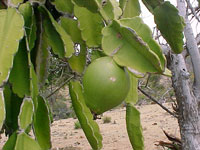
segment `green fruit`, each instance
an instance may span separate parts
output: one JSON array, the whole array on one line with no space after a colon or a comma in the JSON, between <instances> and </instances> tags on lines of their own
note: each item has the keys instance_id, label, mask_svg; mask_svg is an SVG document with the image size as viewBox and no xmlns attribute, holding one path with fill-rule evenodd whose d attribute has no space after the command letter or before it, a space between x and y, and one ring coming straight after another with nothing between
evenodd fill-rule
<instances>
[{"instance_id":1,"label":"green fruit","mask_svg":"<svg viewBox=\"0 0 200 150\"><path fill-rule=\"evenodd\" d=\"M87 105L91 110L93 112L97 114L100 114L120 104L126 97L129 91L129 78L128 74L124 71L124 69L116 64L112 58L108 57L101 57L92 62L88 67L84 75L83 80L84 95L85 101Z\"/></svg>"}]
</instances>

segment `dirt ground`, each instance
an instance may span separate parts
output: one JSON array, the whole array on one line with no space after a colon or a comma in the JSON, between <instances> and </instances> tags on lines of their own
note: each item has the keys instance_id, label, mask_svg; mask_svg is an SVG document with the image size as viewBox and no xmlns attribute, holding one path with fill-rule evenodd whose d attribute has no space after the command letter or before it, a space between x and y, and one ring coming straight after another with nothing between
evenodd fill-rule
<instances>
[{"instance_id":1,"label":"dirt ground","mask_svg":"<svg viewBox=\"0 0 200 150\"><path fill-rule=\"evenodd\" d=\"M145 150L163 150L163 148L155 145L161 140L164 141L168 141L162 130L164 130L173 135L179 137L179 130L177 120L164 111L164 110L157 105L145 105L136 107L141 111L141 117L143 128L144 139L145 145ZM120 109L115 109L111 111L104 113L104 117L105 116L111 117L111 122L104 125L102 119L97 121L100 127L101 132L103 137L103 150L131 150L132 148L130 143L126 132L125 115L125 108L118 108ZM71 118L69 119L59 120L54 122L51 128L52 144L53 150L91 150L91 148L87 141L83 132L81 129L74 129L74 123L78 120ZM0 150L5 140L5 136L0 141ZM168 104L164 104L166 107L171 108L171 104L169 102Z\"/></svg>"}]
</instances>

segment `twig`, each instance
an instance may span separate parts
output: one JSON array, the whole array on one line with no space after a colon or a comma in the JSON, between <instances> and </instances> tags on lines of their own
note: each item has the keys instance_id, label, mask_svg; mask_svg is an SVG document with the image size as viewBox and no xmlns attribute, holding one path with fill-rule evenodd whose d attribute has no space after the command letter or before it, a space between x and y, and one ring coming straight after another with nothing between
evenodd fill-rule
<instances>
[{"instance_id":1,"label":"twig","mask_svg":"<svg viewBox=\"0 0 200 150\"><path fill-rule=\"evenodd\" d=\"M200 20L195 11L192 5L189 0L186 0L188 6L194 16L197 20L199 23L200 21Z\"/></svg>"},{"instance_id":2,"label":"twig","mask_svg":"<svg viewBox=\"0 0 200 150\"><path fill-rule=\"evenodd\" d=\"M171 115L175 117L176 118L178 118L178 116L172 112L167 108L161 104L155 99L143 90L139 87L138 86L138 90L142 92L144 95L157 104Z\"/></svg>"},{"instance_id":3,"label":"twig","mask_svg":"<svg viewBox=\"0 0 200 150\"><path fill-rule=\"evenodd\" d=\"M168 89L160 98L160 99L164 99L164 96L169 93L170 90L171 92L172 88Z\"/></svg>"},{"instance_id":4,"label":"twig","mask_svg":"<svg viewBox=\"0 0 200 150\"><path fill-rule=\"evenodd\" d=\"M75 76L72 76L68 78L65 82L60 85L62 86L59 87L46 97L47 98L51 97L53 95L58 91L66 84Z\"/></svg>"},{"instance_id":5,"label":"twig","mask_svg":"<svg viewBox=\"0 0 200 150\"><path fill-rule=\"evenodd\" d=\"M169 135L164 129L163 131L164 133L168 139L169 140L173 142L178 143L178 145L181 145L181 139L178 138L172 135Z\"/></svg>"},{"instance_id":6,"label":"twig","mask_svg":"<svg viewBox=\"0 0 200 150\"><path fill-rule=\"evenodd\" d=\"M151 74L148 74L147 80L145 86L146 88L148 86L149 80L151 76Z\"/></svg>"}]
</instances>

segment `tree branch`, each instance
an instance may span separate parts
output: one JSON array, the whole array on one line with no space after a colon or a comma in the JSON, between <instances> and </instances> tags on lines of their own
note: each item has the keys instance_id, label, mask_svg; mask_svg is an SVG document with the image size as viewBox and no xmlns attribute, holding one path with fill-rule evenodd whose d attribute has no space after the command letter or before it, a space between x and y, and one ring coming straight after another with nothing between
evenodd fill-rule
<instances>
[{"instance_id":1,"label":"tree branch","mask_svg":"<svg viewBox=\"0 0 200 150\"><path fill-rule=\"evenodd\" d=\"M199 23L200 21L199 17L198 17L196 12L189 0L186 0L188 6L194 16L197 20Z\"/></svg>"},{"instance_id":2,"label":"tree branch","mask_svg":"<svg viewBox=\"0 0 200 150\"><path fill-rule=\"evenodd\" d=\"M60 87L59 87L54 91L45 98L47 99L53 95L58 91L65 85L73 78L74 78L74 76L70 76L72 77L69 77L66 81L62 83Z\"/></svg>"},{"instance_id":3,"label":"tree branch","mask_svg":"<svg viewBox=\"0 0 200 150\"><path fill-rule=\"evenodd\" d=\"M185 2L180 0L178 3L179 14L184 18L186 26L185 24L185 27L184 32L186 40L186 45L188 52L191 57L191 59L194 75L193 90L194 94L199 100L200 102L200 98L197 97L200 97L200 64L200 55L198 49L197 42L196 42L192 28L187 15L186 16L186 11Z\"/></svg>"},{"instance_id":4,"label":"tree branch","mask_svg":"<svg viewBox=\"0 0 200 150\"><path fill-rule=\"evenodd\" d=\"M142 92L140 93L142 93L151 100L157 104L163 109L171 115L175 117L175 118L179 118L178 117L175 113L172 112L167 108L161 104L155 99L143 90L139 87L138 86L138 90Z\"/></svg>"}]
</instances>

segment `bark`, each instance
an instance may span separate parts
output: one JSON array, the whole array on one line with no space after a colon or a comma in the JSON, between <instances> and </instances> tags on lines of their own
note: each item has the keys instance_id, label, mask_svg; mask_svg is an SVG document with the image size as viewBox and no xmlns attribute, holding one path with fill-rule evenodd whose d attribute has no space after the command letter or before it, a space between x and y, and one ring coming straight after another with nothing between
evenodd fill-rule
<instances>
[{"instance_id":1,"label":"bark","mask_svg":"<svg viewBox=\"0 0 200 150\"><path fill-rule=\"evenodd\" d=\"M178 120L180 129L182 144L182 150L200 150L200 118L198 114L198 104L197 100L192 91L189 85L189 74L187 71L184 59L182 55L181 54L177 55L173 54L170 54L170 56L168 60L169 64L169 68L171 69L172 73L172 84L175 91L176 98L178 105Z\"/></svg>"},{"instance_id":2,"label":"bark","mask_svg":"<svg viewBox=\"0 0 200 150\"><path fill-rule=\"evenodd\" d=\"M172 72L172 84L175 92L176 98L178 105L178 120L180 129L182 144L182 150L200 150L200 120L199 105L200 97L199 99L200 85L200 57L196 41L194 37L190 22L186 16L186 9L184 0L177 0L178 7L180 15L184 17L186 24L185 30L184 31L186 40L186 44L188 52L191 57L193 70L194 72L194 78L193 88L191 88L189 83L190 81L190 75L187 70L184 58L182 54L177 54L179 55L169 53L168 62L168 66Z\"/></svg>"},{"instance_id":3,"label":"bark","mask_svg":"<svg viewBox=\"0 0 200 150\"><path fill-rule=\"evenodd\" d=\"M194 74L194 78L193 89L194 93L200 103L200 55L198 49L197 42L193 33L193 31L189 20L187 14L186 16L186 12L185 1L183 0L177 0L177 5L179 10L179 14L184 18L186 26L185 24L185 27L184 32L186 40L186 46L189 54L191 58L192 65Z\"/></svg>"}]
</instances>

